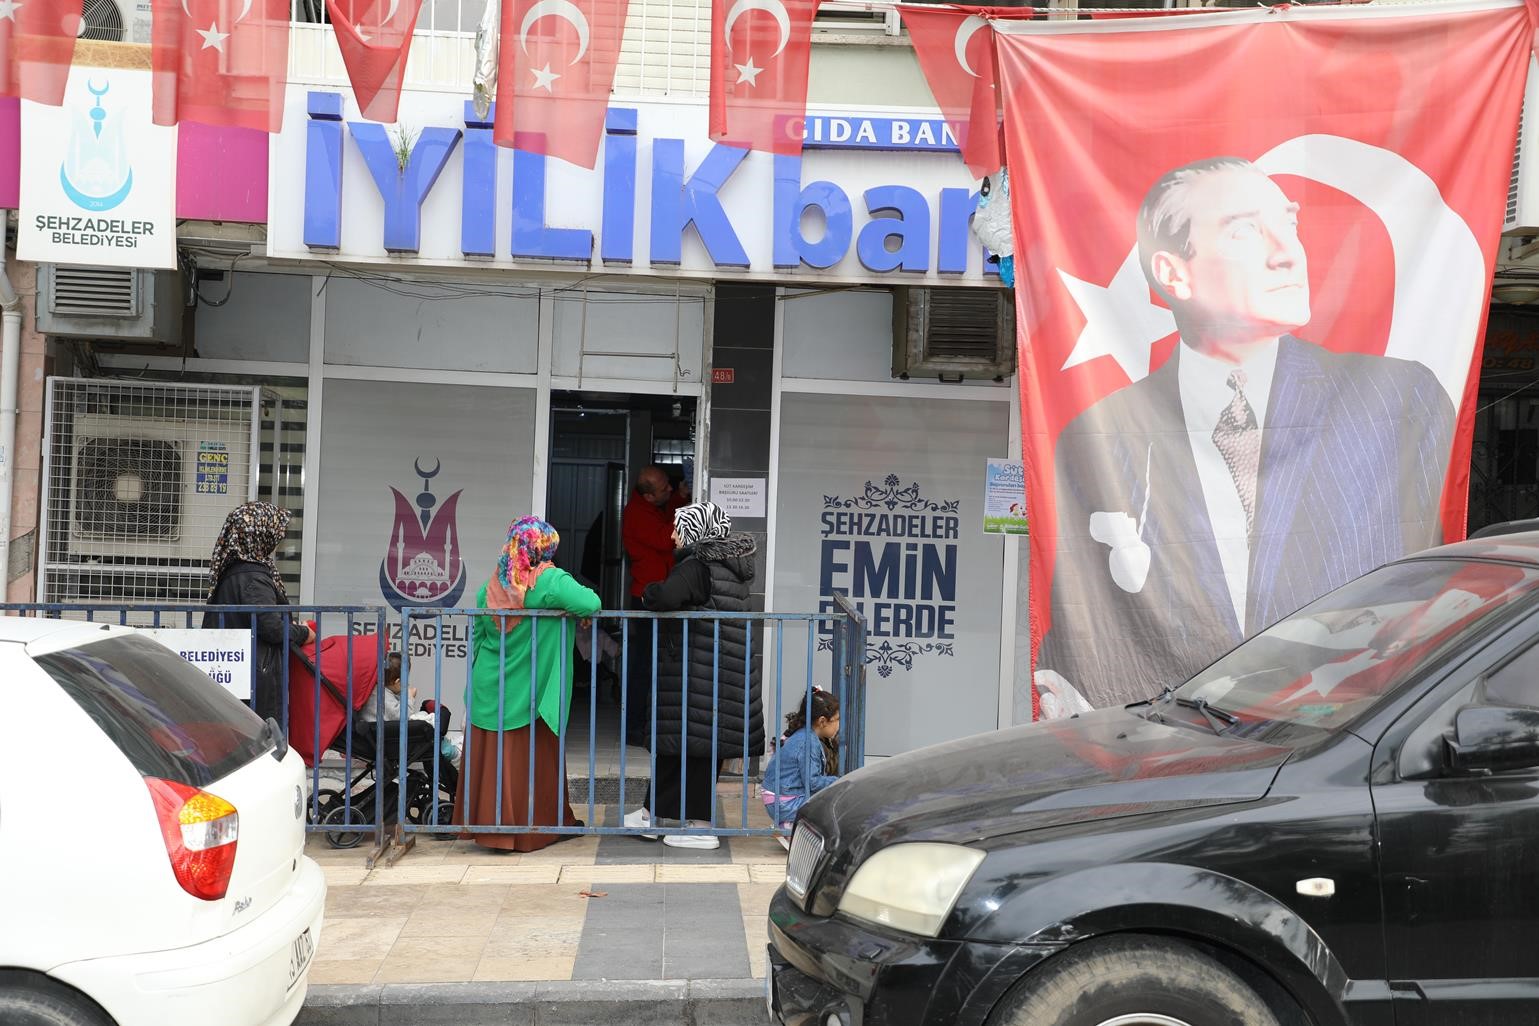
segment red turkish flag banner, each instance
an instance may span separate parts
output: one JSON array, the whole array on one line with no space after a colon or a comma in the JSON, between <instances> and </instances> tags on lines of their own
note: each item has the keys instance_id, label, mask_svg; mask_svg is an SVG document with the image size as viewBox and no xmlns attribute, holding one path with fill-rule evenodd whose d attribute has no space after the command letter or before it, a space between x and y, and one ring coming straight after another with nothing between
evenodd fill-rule
<instances>
[{"instance_id":1,"label":"red turkish flag banner","mask_svg":"<svg viewBox=\"0 0 1539 1026\"><path fill-rule=\"evenodd\" d=\"M805 115L812 28L818 0L712 0L712 23L709 137L734 146L795 157L802 152L802 131Z\"/></svg>"},{"instance_id":2,"label":"red turkish flag banner","mask_svg":"<svg viewBox=\"0 0 1539 1026\"><path fill-rule=\"evenodd\" d=\"M628 10L628 0L503 0L494 135L496 144L539 153L590 169L596 164Z\"/></svg>"},{"instance_id":3,"label":"red turkish flag banner","mask_svg":"<svg viewBox=\"0 0 1539 1026\"><path fill-rule=\"evenodd\" d=\"M153 123L171 126L181 121L256 129L276 134L281 130L288 57L290 0L152 0Z\"/></svg>"},{"instance_id":4,"label":"red turkish flag banner","mask_svg":"<svg viewBox=\"0 0 1539 1026\"><path fill-rule=\"evenodd\" d=\"M396 122L408 55L422 0L326 0L326 6L355 97L364 118L383 123Z\"/></svg>"},{"instance_id":5,"label":"red turkish flag banner","mask_svg":"<svg viewBox=\"0 0 1539 1026\"><path fill-rule=\"evenodd\" d=\"M1003 163L998 127L999 108L991 18L1029 18L1034 14L1030 8L951 7L899 5L903 20L909 31L918 62L935 99L959 145L962 159L974 176L980 178L998 171Z\"/></svg>"},{"instance_id":6,"label":"red turkish flag banner","mask_svg":"<svg viewBox=\"0 0 1539 1026\"><path fill-rule=\"evenodd\" d=\"M1044 716L1146 699L1323 594L1399 556L1464 535L1479 357L1534 28L1519 0L1478 1L1432 7L1296 7L1104 21L995 23L1014 224L1031 228L1016 244L1021 399L1029 513L1033 679Z\"/></svg>"},{"instance_id":7,"label":"red turkish flag banner","mask_svg":"<svg viewBox=\"0 0 1539 1026\"><path fill-rule=\"evenodd\" d=\"M48 105L60 105L66 87L83 10L83 0L0 0L0 69L0 96L17 97Z\"/></svg>"}]
</instances>

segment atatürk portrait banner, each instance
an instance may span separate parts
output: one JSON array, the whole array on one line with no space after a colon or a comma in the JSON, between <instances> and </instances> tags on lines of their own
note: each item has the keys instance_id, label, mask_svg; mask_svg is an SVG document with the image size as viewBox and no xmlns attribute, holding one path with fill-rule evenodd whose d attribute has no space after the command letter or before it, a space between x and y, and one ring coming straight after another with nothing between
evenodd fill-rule
<instances>
[{"instance_id":1,"label":"atat\u00fcrk portrait banner","mask_svg":"<svg viewBox=\"0 0 1539 1026\"><path fill-rule=\"evenodd\" d=\"M1501 0L1431 6L1291 7L1107 20L995 22L1016 239L1024 450L1030 518L1034 679L1044 715L1137 701L1180 682L1246 637L1387 560L1463 536L1479 351L1534 31L1523 4Z\"/></svg>"}]
</instances>

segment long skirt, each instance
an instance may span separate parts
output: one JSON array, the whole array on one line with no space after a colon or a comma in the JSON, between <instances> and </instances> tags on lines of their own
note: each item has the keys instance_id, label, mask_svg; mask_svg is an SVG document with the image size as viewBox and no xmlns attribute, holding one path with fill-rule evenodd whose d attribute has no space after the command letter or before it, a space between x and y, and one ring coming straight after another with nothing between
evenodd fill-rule
<instances>
[{"instance_id":1,"label":"long skirt","mask_svg":"<svg viewBox=\"0 0 1539 1026\"><path fill-rule=\"evenodd\" d=\"M558 737L542 722L536 719L532 731L534 741L533 812L530 816L530 726L500 733L471 726L467 737L468 759L461 776L457 807L460 824L478 825L580 825L562 794L565 769L561 764ZM482 847L510 851L531 852L575 835L528 833L462 833L460 837L471 837ZM501 821L497 816L498 742L500 736L502 755Z\"/></svg>"}]
</instances>

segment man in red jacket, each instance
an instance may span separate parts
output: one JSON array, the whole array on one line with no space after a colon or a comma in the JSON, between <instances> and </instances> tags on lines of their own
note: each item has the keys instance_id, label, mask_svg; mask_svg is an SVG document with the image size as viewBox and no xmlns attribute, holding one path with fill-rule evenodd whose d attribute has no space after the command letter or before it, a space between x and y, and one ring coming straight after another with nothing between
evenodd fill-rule
<instances>
[{"instance_id":1,"label":"man in red jacket","mask_svg":"<svg viewBox=\"0 0 1539 1026\"><path fill-rule=\"evenodd\" d=\"M672 569L674 561L673 525L674 491L666 474L660 467L653 465L644 468L638 476L637 485L625 507L622 516L622 539L630 565L629 607L643 609L640 598L646 585L665 580Z\"/></svg>"},{"instance_id":2,"label":"man in red jacket","mask_svg":"<svg viewBox=\"0 0 1539 1026\"><path fill-rule=\"evenodd\" d=\"M636 486L622 513L622 538L629 564L630 581L628 607L637 610L643 609L641 595L646 586L666 579L674 566L673 511L678 504L666 472L652 464L639 473ZM642 618L631 621L629 637L629 672L627 682L627 734L631 745L646 747L650 741L650 717L652 685L651 624Z\"/></svg>"}]
</instances>

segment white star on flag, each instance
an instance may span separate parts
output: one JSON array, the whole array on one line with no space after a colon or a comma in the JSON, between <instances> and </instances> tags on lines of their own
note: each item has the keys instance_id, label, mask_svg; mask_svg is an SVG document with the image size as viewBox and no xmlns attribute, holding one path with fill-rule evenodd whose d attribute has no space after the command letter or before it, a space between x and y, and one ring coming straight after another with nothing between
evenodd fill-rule
<instances>
[{"instance_id":1,"label":"white star on flag","mask_svg":"<svg viewBox=\"0 0 1539 1026\"><path fill-rule=\"evenodd\" d=\"M757 86L756 77L765 69L756 67L750 55L747 64L735 65L739 75L737 84L747 83L750 87Z\"/></svg>"},{"instance_id":2,"label":"white star on flag","mask_svg":"<svg viewBox=\"0 0 1539 1026\"><path fill-rule=\"evenodd\" d=\"M1107 286L1100 286L1076 278L1059 268L1057 272L1087 321L1062 369L1066 370L1102 356L1111 356L1133 382L1140 380L1149 374L1151 345L1177 330L1170 310L1150 302L1148 283L1143 274L1135 246Z\"/></svg>"},{"instance_id":3,"label":"white star on flag","mask_svg":"<svg viewBox=\"0 0 1539 1026\"><path fill-rule=\"evenodd\" d=\"M16 0L0 0L0 18L8 19L14 22L16 20L14 12L25 5L22 3L16 2Z\"/></svg>"},{"instance_id":4,"label":"white star on flag","mask_svg":"<svg viewBox=\"0 0 1539 1026\"><path fill-rule=\"evenodd\" d=\"M195 30L203 39L202 49L212 48L224 52L224 43L230 33L220 33L216 23L212 22L208 30Z\"/></svg>"},{"instance_id":5,"label":"white star on flag","mask_svg":"<svg viewBox=\"0 0 1539 1026\"><path fill-rule=\"evenodd\" d=\"M535 79L533 88L542 89L549 93L553 92L552 83L561 77L560 73L551 73L548 61L542 69L531 69Z\"/></svg>"}]
</instances>

